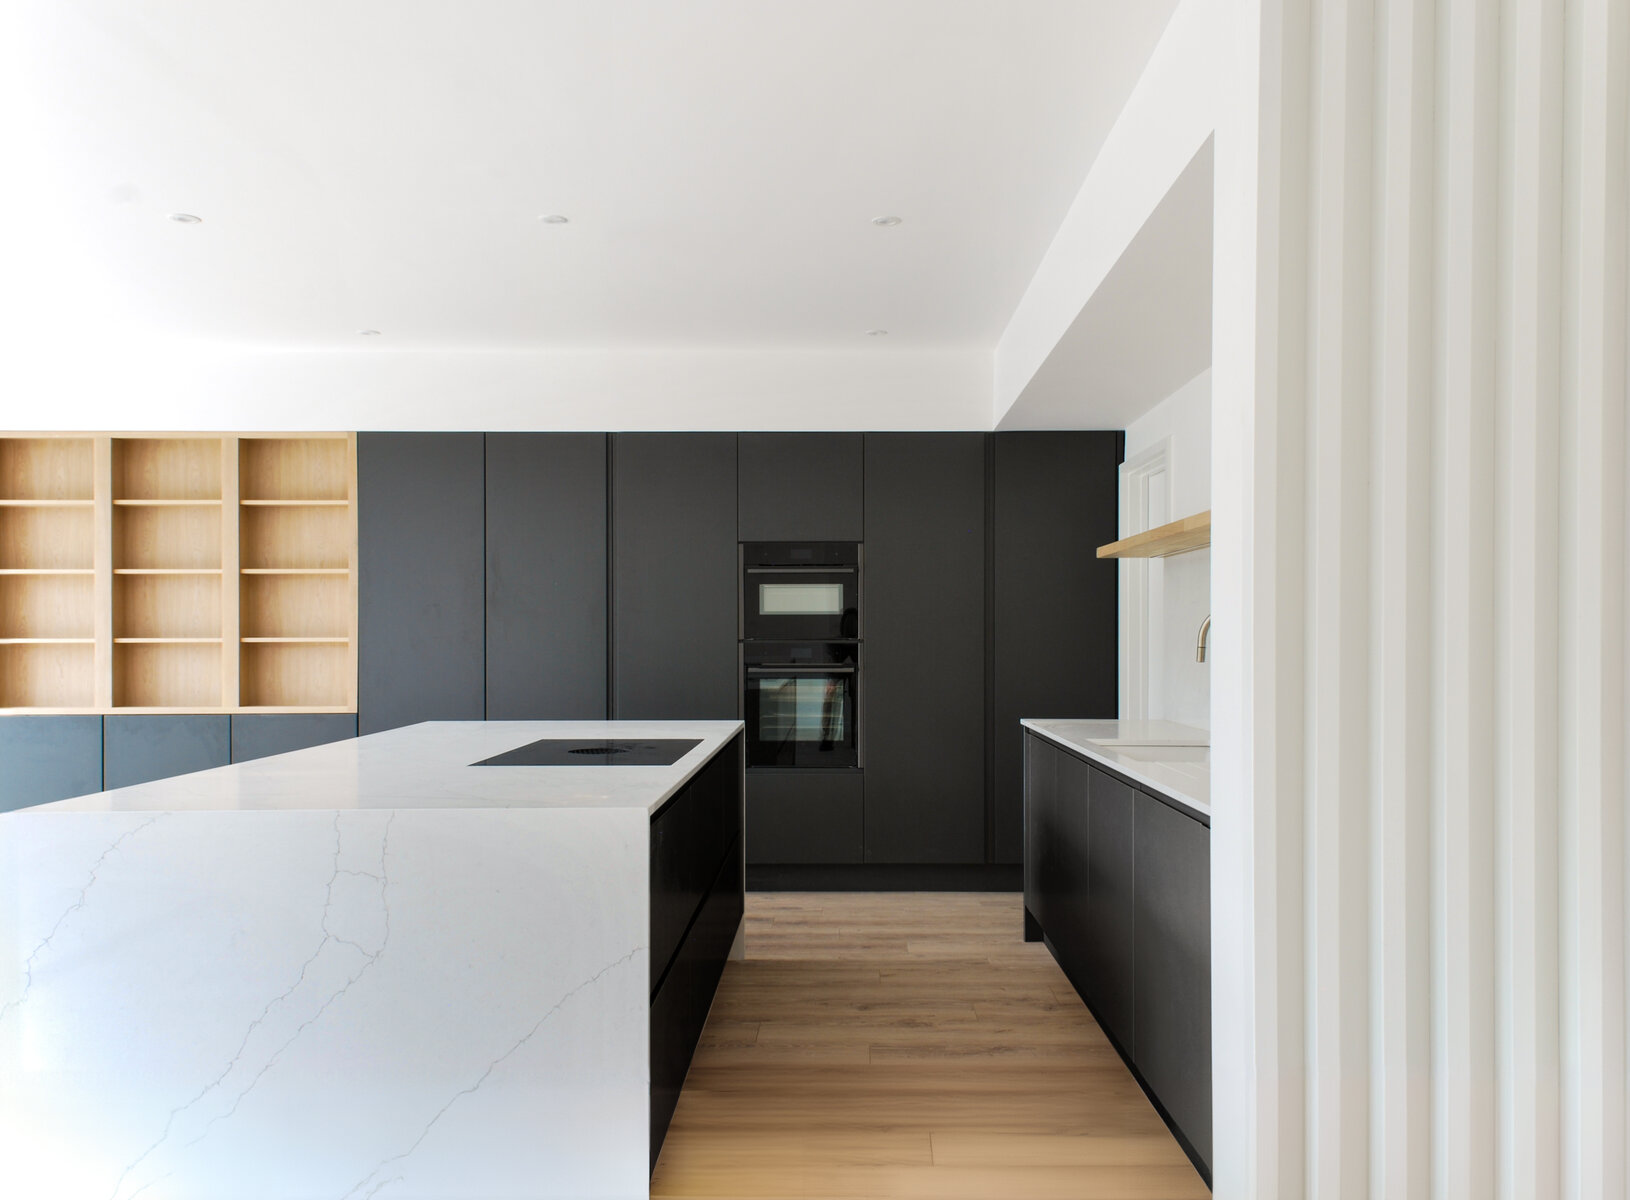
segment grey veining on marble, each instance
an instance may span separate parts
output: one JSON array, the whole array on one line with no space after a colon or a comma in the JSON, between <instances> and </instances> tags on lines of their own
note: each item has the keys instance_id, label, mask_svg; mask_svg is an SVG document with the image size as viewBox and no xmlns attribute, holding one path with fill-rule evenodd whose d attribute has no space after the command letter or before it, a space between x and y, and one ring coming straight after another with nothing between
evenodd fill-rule
<instances>
[{"instance_id":1,"label":"grey veining on marble","mask_svg":"<svg viewBox=\"0 0 1630 1200\"><path fill-rule=\"evenodd\" d=\"M420 726L97 796L0 815L0 1193L57 1200L272 1200L285 1197L645 1196L648 1182L648 815L740 727L723 722L574 725L566 735L703 736L703 745L672 768L469 768L479 758L563 729L556 723Z\"/></svg>"},{"instance_id":2,"label":"grey veining on marble","mask_svg":"<svg viewBox=\"0 0 1630 1200\"><path fill-rule=\"evenodd\" d=\"M1168 721L1076 720L1027 718L1020 725L1052 741L1096 761L1209 817L1211 813L1209 778L1209 734L1206 730ZM1194 747L1206 747L1203 753L1195 754Z\"/></svg>"}]
</instances>

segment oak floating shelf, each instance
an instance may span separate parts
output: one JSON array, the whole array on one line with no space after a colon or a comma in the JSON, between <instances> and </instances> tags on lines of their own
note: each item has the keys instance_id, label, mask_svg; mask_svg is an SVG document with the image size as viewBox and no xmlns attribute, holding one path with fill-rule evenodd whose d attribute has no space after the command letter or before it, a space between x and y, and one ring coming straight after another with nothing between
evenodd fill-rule
<instances>
[{"instance_id":1,"label":"oak floating shelf","mask_svg":"<svg viewBox=\"0 0 1630 1200\"><path fill-rule=\"evenodd\" d=\"M40 434L0 435L0 711L31 714L306 712L343 713L356 711L356 455L354 434Z\"/></svg>"},{"instance_id":2,"label":"oak floating shelf","mask_svg":"<svg viewBox=\"0 0 1630 1200\"><path fill-rule=\"evenodd\" d=\"M1154 558L1167 557L1208 547L1211 541L1211 512L1207 511L1101 546L1097 550L1097 558Z\"/></svg>"}]
</instances>

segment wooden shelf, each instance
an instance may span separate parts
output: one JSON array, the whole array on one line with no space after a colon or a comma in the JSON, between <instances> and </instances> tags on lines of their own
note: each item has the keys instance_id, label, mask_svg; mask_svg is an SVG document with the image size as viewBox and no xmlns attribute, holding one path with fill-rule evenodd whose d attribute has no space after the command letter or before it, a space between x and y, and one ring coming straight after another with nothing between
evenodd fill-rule
<instances>
[{"instance_id":1,"label":"wooden shelf","mask_svg":"<svg viewBox=\"0 0 1630 1200\"><path fill-rule=\"evenodd\" d=\"M1204 548L1211 544L1211 512L1207 511L1098 547L1097 558L1150 558L1167 557Z\"/></svg>"},{"instance_id":2,"label":"wooden shelf","mask_svg":"<svg viewBox=\"0 0 1630 1200\"><path fill-rule=\"evenodd\" d=\"M0 713L354 713L356 692L356 443L351 434L118 433L0 435Z\"/></svg>"},{"instance_id":3,"label":"wooden shelf","mask_svg":"<svg viewBox=\"0 0 1630 1200\"><path fill-rule=\"evenodd\" d=\"M244 644L333 644L344 645L349 643L349 638L343 637L307 637L296 636L292 637L244 637L239 640Z\"/></svg>"},{"instance_id":4,"label":"wooden shelf","mask_svg":"<svg viewBox=\"0 0 1630 1200\"><path fill-rule=\"evenodd\" d=\"M350 502L344 499L244 499L239 501L240 505L247 507L347 507Z\"/></svg>"},{"instance_id":5,"label":"wooden shelf","mask_svg":"<svg viewBox=\"0 0 1630 1200\"><path fill-rule=\"evenodd\" d=\"M282 567L278 568L243 568L240 573L247 576L345 576L350 574L350 568L296 567Z\"/></svg>"},{"instance_id":6,"label":"wooden shelf","mask_svg":"<svg viewBox=\"0 0 1630 1200\"><path fill-rule=\"evenodd\" d=\"M114 499L113 504L118 507L220 507L223 500L217 499Z\"/></svg>"}]
</instances>

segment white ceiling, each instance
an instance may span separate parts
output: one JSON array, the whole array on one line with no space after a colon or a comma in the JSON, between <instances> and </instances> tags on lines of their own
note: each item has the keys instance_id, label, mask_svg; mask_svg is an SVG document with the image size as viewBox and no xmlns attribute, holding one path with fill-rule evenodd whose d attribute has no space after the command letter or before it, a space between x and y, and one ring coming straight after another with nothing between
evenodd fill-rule
<instances>
[{"instance_id":1,"label":"white ceiling","mask_svg":"<svg viewBox=\"0 0 1630 1200\"><path fill-rule=\"evenodd\" d=\"M384 331L373 343L431 347L993 347L1175 7L1176 0L418 0L42 0L19 9L20 119L34 139L30 184L124 309L173 333L275 346L357 346L360 328ZM205 218L191 227L165 219L176 210ZM869 223L883 213L906 218L893 230ZM568 225L540 224L547 212L568 214Z\"/></svg>"}]
</instances>

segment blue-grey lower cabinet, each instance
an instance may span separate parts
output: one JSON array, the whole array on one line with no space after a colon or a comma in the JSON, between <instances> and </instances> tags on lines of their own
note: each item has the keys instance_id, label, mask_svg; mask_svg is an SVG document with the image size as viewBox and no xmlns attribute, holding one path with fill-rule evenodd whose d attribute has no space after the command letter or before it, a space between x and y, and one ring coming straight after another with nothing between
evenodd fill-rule
<instances>
[{"instance_id":1,"label":"blue-grey lower cabinet","mask_svg":"<svg viewBox=\"0 0 1630 1200\"><path fill-rule=\"evenodd\" d=\"M0 718L0 812L101 791L102 787L102 718L98 716L13 716Z\"/></svg>"},{"instance_id":2,"label":"blue-grey lower cabinet","mask_svg":"<svg viewBox=\"0 0 1630 1200\"><path fill-rule=\"evenodd\" d=\"M103 757L103 787L113 789L226 765L230 762L230 717L223 715L112 715L104 718Z\"/></svg>"},{"instance_id":3,"label":"blue-grey lower cabinet","mask_svg":"<svg viewBox=\"0 0 1630 1200\"><path fill-rule=\"evenodd\" d=\"M1026 938L1044 941L1209 1184L1212 1158L1209 827L1201 817L1039 736L1024 734L1024 882Z\"/></svg>"},{"instance_id":4,"label":"blue-grey lower cabinet","mask_svg":"<svg viewBox=\"0 0 1630 1200\"><path fill-rule=\"evenodd\" d=\"M234 764L357 737L358 721L354 714L244 714L231 716L231 760Z\"/></svg>"},{"instance_id":5,"label":"blue-grey lower cabinet","mask_svg":"<svg viewBox=\"0 0 1630 1200\"><path fill-rule=\"evenodd\" d=\"M743 819L743 743L739 734L651 818L649 859L650 895L649 925L651 990L649 1024L650 1110L650 1165L653 1170L744 912L745 880L742 855Z\"/></svg>"}]
</instances>

